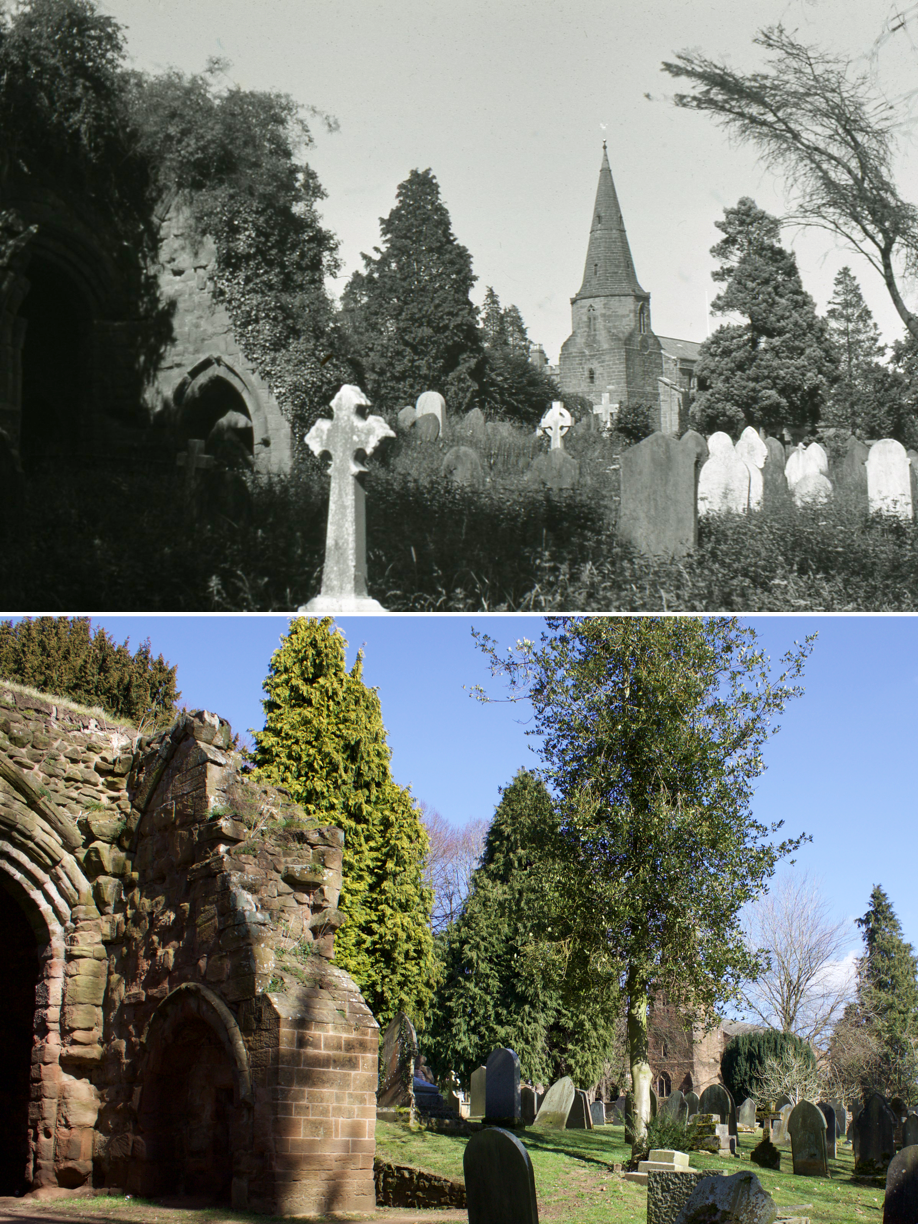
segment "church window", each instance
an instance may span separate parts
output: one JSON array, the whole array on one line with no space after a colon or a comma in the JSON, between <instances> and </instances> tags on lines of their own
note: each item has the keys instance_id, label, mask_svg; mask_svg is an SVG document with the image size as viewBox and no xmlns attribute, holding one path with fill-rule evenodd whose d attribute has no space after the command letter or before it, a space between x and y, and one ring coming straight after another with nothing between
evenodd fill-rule
<instances>
[{"instance_id":1,"label":"church window","mask_svg":"<svg viewBox=\"0 0 918 1224\"><path fill-rule=\"evenodd\" d=\"M598 275L598 263L594 263L594 277Z\"/></svg>"},{"instance_id":2,"label":"church window","mask_svg":"<svg viewBox=\"0 0 918 1224\"><path fill-rule=\"evenodd\" d=\"M596 315L595 308L591 305L587 311L587 332L590 339L595 338L596 324Z\"/></svg>"},{"instance_id":3,"label":"church window","mask_svg":"<svg viewBox=\"0 0 918 1224\"><path fill-rule=\"evenodd\" d=\"M588 369L588 381L592 386L595 382L595 372L593 368Z\"/></svg>"},{"instance_id":4,"label":"church window","mask_svg":"<svg viewBox=\"0 0 918 1224\"><path fill-rule=\"evenodd\" d=\"M602 220L602 218L601 214L597 213L596 218L596 222L597 224L601 224Z\"/></svg>"},{"instance_id":5,"label":"church window","mask_svg":"<svg viewBox=\"0 0 918 1224\"><path fill-rule=\"evenodd\" d=\"M642 304L639 309L638 320L638 326L640 334L645 334L647 331L647 320L646 305Z\"/></svg>"}]
</instances>

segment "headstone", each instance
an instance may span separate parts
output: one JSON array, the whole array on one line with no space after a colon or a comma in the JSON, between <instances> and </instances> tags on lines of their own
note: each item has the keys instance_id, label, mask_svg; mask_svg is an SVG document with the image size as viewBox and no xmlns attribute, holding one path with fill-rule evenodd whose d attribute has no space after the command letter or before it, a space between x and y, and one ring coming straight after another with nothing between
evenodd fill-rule
<instances>
[{"instance_id":1,"label":"headstone","mask_svg":"<svg viewBox=\"0 0 918 1224\"><path fill-rule=\"evenodd\" d=\"M749 508L750 478L748 467L736 453L731 439L726 433L716 432L707 439L709 458L701 468L698 486L698 515L723 512L743 513Z\"/></svg>"},{"instance_id":2,"label":"headstone","mask_svg":"<svg viewBox=\"0 0 918 1224\"><path fill-rule=\"evenodd\" d=\"M404 1013L398 1012L386 1029L383 1040L381 1075L381 1086L378 1093L377 1106L382 1109L414 1108L414 1094L413 1087L418 1049L417 1035L412 1022Z\"/></svg>"},{"instance_id":3,"label":"headstone","mask_svg":"<svg viewBox=\"0 0 918 1224\"><path fill-rule=\"evenodd\" d=\"M891 1161L887 1170L883 1217L883 1224L914 1224L918 1219L918 1146L910 1145L904 1147Z\"/></svg>"},{"instance_id":4,"label":"headstone","mask_svg":"<svg viewBox=\"0 0 918 1224\"><path fill-rule=\"evenodd\" d=\"M213 467L216 461L213 456L205 453L205 440L196 438L189 438L186 447L186 451L179 453L176 457L176 465L184 471L184 486L185 496L189 498L193 497L199 474Z\"/></svg>"},{"instance_id":5,"label":"headstone","mask_svg":"<svg viewBox=\"0 0 918 1224\"><path fill-rule=\"evenodd\" d=\"M526 479L528 484L540 484L557 491L573 488L578 484L580 476L580 462L562 449L554 449L536 455L527 472Z\"/></svg>"},{"instance_id":6,"label":"headstone","mask_svg":"<svg viewBox=\"0 0 918 1224\"><path fill-rule=\"evenodd\" d=\"M418 398L415 405L416 417L416 423L420 423L421 418L426 415L435 416L439 424L436 436L445 435L446 417L446 402L442 395L434 391L425 391Z\"/></svg>"},{"instance_id":7,"label":"headstone","mask_svg":"<svg viewBox=\"0 0 918 1224\"><path fill-rule=\"evenodd\" d=\"M463 1159L463 1167L467 1201L468 1224L539 1224L533 1168L526 1149L516 1136L501 1128L491 1127L473 1133L466 1146Z\"/></svg>"},{"instance_id":8,"label":"headstone","mask_svg":"<svg viewBox=\"0 0 918 1224\"><path fill-rule=\"evenodd\" d=\"M763 508L767 511L779 508L788 503L788 487L785 475L785 452L780 440L768 436L765 442L768 455L763 468Z\"/></svg>"},{"instance_id":9,"label":"headstone","mask_svg":"<svg viewBox=\"0 0 918 1224\"><path fill-rule=\"evenodd\" d=\"M895 1151L894 1139L895 1117L884 1098L878 1093L872 1093L865 1101L863 1106L854 1119L852 1136L855 1162L855 1175L876 1176L884 1173Z\"/></svg>"},{"instance_id":10,"label":"headstone","mask_svg":"<svg viewBox=\"0 0 918 1224\"><path fill-rule=\"evenodd\" d=\"M570 413L560 401L556 401L548 411L542 417L537 432L549 437L552 450L563 449L563 437L572 426L572 418Z\"/></svg>"},{"instance_id":11,"label":"headstone","mask_svg":"<svg viewBox=\"0 0 918 1224\"><path fill-rule=\"evenodd\" d=\"M798 506L824 504L832 495L832 486L828 476L828 461L826 453L820 444L814 442L807 447L799 446L793 450L788 458L785 471L788 486L795 501Z\"/></svg>"},{"instance_id":12,"label":"headstone","mask_svg":"<svg viewBox=\"0 0 918 1224\"><path fill-rule=\"evenodd\" d=\"M755 1129L756 1125L756 1102L751 1098L747 1098L740 1106L737 1111L737 1125L750 1129Z\"/></svg>"},{"instance_id":13,"label":"headstone","mask_svg":"<svg viewBox=\"0 0 918 1224\"><path fill-rule=\"evenodd\" d=\"M844 1137L846 1133L848 1117L846 1108L839 1100L834 1100L830 1102L834 1110L836 1118L836 1139Z\"/></svg>"},{"instance_id":14,"label":"headstone","mask_svg":"<svg viewBox=\"0 0 918 1224\"><path fill-rule=\"evenodd\" d=\"M909 460L909 466L913 512L918 505L918 452L910 448L907 453Z\"/></svg>"},{"instance_id":15,"label":"headstone","mask_svg":"<svg viewBox=\"0 0 918 1224\"><path fill-rule=\"evenodd\" d=\"M724 1085L715 1083L705 1088L701 1095L699 1106L699 1113L712 1113L718 1115L722 1123L728 1124L729 1135L737 1135L736 1108L732 1096L729 1091Z\"/></svg>"},{"instance_id":16,"label":"headstone","mask_svg":"<svg viewBox=\"0 0 918 1224\"><path fill-rule=\"evenodd\" d=\"M639 552L649 556L675 557L684 555L696 547L698 506L697 493L700 467L707 455L707 448L701 436L691 431L680 439L658 432L622 452L620 459L620 505L617 532Z\"/></svg>"},{"instance_id":17,"label":"headstone","mask_svg":"<svg viewBox=\"0 0 918 1224\"><path fill-rule=\"evenodd\" d=\"M683 1123L688 1121L688 1106L685 1096L680 1090L676 1089L660 1103L659 1110L660 1114L672 1117Z\"/></svg>"},{"instance_id":18,"label":"headstone","mask_svg":"<svg viewBox=\"0 0 918 1224\"><path fill-rule=\"evenodd\" d=\"M801 1099L794 1108L789 1119L788 1126L792 1149L793 1171L795 1175L828 1177L826 1142L826 1121L821 1111L811 1102Z\"/></svg>"},{"instance_id":19,"label":"headstone","mask_svg":"<svg viewBox=\"0 0 918 1224\"><path fill-rule=\"evenodd\" d=\"M521 1117L520 1082L520 1071L519 1058L513 1050L506 1048L498 1048L491 1053L486 1063L486 1118L496 1121L500 1120L514 1124L519 1124Z\"/></svg>"},{"instance_id":20,"label":"headstone","mask_svg":"<svg viewBox=\"0 0 918 1224\"><path fill-rule=\"evenodd\" d=\"M760 1167L775 1170L780 1170L781 1157L778 1149L766 1133L763 1138L750 1153L750 1159Z\"/></svg>"},{"instance_id":21,"label":"headstone","mask_svg":"<svg viewBox=\"0 0 918 1224\"><path fill-rule=\"evenodd\" d=\"M817 1107L822 1113L826 1122L826 1150L827 1158L831 1160L836 1159L836 1148L837 1126L835 1111L833 1106L826 1102L818 1102Z\"/></svg>"},{"instance_id":22,"label":"headstone","mask_svg":"<svg viewBox=\"0 0 918 1224\"><path fill-rule=\"evenodd\" d=\"M417 414L416 409L412 406L406 406L399 411L397 417L400 432L406 432L414 425L417 418Z\"/></svg>"},{"instance_id":23,"label":"headstone","mask_svg":"<svg viewBox=\"0 0 918 1224\"><path fill-rule=\"evenodd\" d=\"M470 1080L470 1118L481 1118L485 1116L486 1100L486 1068L482 1066L472 1072Z\"/></svg>"},{"instance_id":24,"label":"headstone","mask_svg":"<svg viewBox=\"0 0 918 1224\"><path fill-rule=\"evenodd\" d=\"M534 1089L528 1085L523 1085L520 1090L521 1112L521 1121L524 1126L531 1126L534 1122L537 1110L536 1103L536 1094Z\"/></svg>"},{"instance_id":25,"label":"headstone","mask_svg":"<svg viewBox=\"0 0 918 1224\"><path fill-rule=\"evenodd\" d=\"M845 456L839 471L839 486L859 507L868 508L868 484L866 464L870 449L860 440L853 436L848 439Z\"/></svg>"},{"instance_id":26,"label":"headstone","mask_svg":"<svg viewBox=\"0 0 918 1224\"><path fill-rule=\"evenodd\" d=\"M577 1089L572 1106L569 1112L566 1125L566 1129L592 1129L592 1123L590 1107L584 1090Z\"/></svg>"},{"instance_id":27,"label":"headstone","mask_svg":"<svg viewBox=\"0 0 918 1224\"><path fill-rule=\"evenodd\" d=\"M909 1113L903 1125L903 1147L906 1147L918 1145L918 1114L913 1113Z\"/></svg>"},{"instance_id":28,"label":"headstone","mask_svg":"<svg viewBox=\"0 0 918 1224\"><path fill-rule=\"evenodd\" d=\"M601 1100L593 1102L590 1106L593 1126L600 1126L605 1125L605 1105Z\"/></svg>"},{"instance_id":29,"label":"headstone","mask_svg":"<svg viewBox=\"0 0 918 1224\"><path fill-rule=\"evenodd\" d=\"M764 476L763 471L769 453L766 445L753 427L747 426L743 431L735 447L735 453L748 467L750 475L749 500L749 508L754 510L761 508L763 499Z\"/></svg>"},{"instance_id":30,"label":"headstone","mask_svg":"<svg viewBox=\"0 0 918 1224\"><path fill-rule=\"evenodd\" d=\"M423 445L435 443L439 439L441 430L439 419L435 414L430 413L418 417L413 432L413 436L416 443Z\"/></svg>"},{"instance_id":31,"label":"headstone","mask_svg":"<svg viewBox=\"0 0 918 1224\"><path fill-rule=\"evenodd\" d=\"M688 1117L690 1118L699 1112L700 1097L694 1091L690 1091L684 1095L688 1108Z\"/></svg>"},{"instance_id":32,"label":"headstone","mask_svg":"<svg viewBox=\"0 0 918 1224\"><path fill-rule=\"evenodd\" d=\"M464 417L462 421L463 429L474 437L483 437L486 430L486 418L484 412L477 407L470 410Z\"/></svg>"},{"instance_id":33,"label":"headstone","mask_svg":"<svg viewBox=\"0 0 918 1224\"><path fill-rule=\"evenodd\" d=\"M601 431L606 432L611 429L617 415L619 408L619 403L612 405L609 392L603 392L601 404L593 406L592 411L593 415L599 420Z\"/></svg>"},{"instance_id":34,"label":"headstone","mask_svg":"<svg viewBox=\"0 0 918 1224\"><path fill-rule=\"evenodd\" d=\"M570 1077L564 1077L551 1085L540 1106L534 1124L535 1129L565 1129L577 1091Z\"/></svg>"},{"instance_id":35,"label":"headstone","mask_svg":"<svg viewBox=\"0 0 918 1224\"><path fill-rule=\"evenodd\" d=\"M368 456L383 438L396 436L381 417L364 415L369 401L358 386L344 385L331 403L333 419L321 418L313 426L304 440L318 457L327 452L331 457L330 474L331 478L325 553L321 594L299 610L314 615L375 612L383 610L377 601L368 598L366 583L366 527L364 490L359 478L365 470L355 457L361 452Z\"/></svg>"},{"instance_id":36,"label":"headstone","mask_svg":"<svg viewBox=\"0 0 918 1224\"><path fill-rule=\"evenodd\" d=\"M441 470L455 483L476 488L481 487L484 483L484 471L477 451L470 446L454 446L444 455Z\"/></svg>"},{"instance_id":37,"label":"headstone","mask_svg":"<svg viewBox=\"0 0 918 1224\"><path fill-rule=\"evenodd\" d=\"M776 1105L776 1110L781 1111L785 1106L795 1104L788 1095L783 1093L777 1098Z\"/></svg>"},{"instance_id":38,"label":"headstone","mask_svg":"<svg viewBox=\"0 0 918 1224\"><path fill-rule=\"evenodd\" d=\"M873 444L870 448L866 464L868 491L868 504L870 511L891 515L910 520L913 516L910 469L908 456L902 444L893 439L884 439Z\"/></svg>"},{"instance_id":39,"label":"headstone","mask_svg":"<svg viewBox=\"0 0 918 1224\"><path fill-rule=\"evenodd\" d=\"M748 1170L729 1176L712 1175L700 1180L675 1220L675 1224L756 1224L770 1224L777 1219L777 1208L771 1196L765 1191L756 1175Z\"/></svg>"},{"instance_id":40,"label":"headstone","mask_svg":"<svg viewBox=\"0 0 918 1224\"><path fill-rule=\"evenodd\" d=\"M606 1110L606 1116L607 1124L624 1125L626 1098L623 1094L609 1105Z\"/></svg>"}]
</instances>

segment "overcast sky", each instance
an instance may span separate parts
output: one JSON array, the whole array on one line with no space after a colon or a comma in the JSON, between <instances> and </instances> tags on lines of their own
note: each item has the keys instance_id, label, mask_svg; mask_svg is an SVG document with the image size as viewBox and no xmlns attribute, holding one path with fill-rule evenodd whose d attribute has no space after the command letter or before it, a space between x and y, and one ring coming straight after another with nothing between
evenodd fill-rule
<instances>
[{"instance_id":1,"label":"overcast sky","mask_svg":"<svg viewBox=\"0 0 918 1224\"><path fill-rule=\"evenodd\" d=\"M824 890L839 918L853 919L866 911L873 884L884 886L911 942L918 946L918 893L915 889L915 745L918 740L918 620L912 616L748 617L773 660L814 630L819 636L804 677L805 694L787 708L780 731L765 747L766 770L757 787L753 814L764 823L785 820L781 836L808 832L814 839L798 854L799 867L822 879ZM504 787L521 766L538 767L535 739L526 735L527 710L501 701L486 706L470 698L469 687L482 683L496 698L507 695L492 678L471 634L472 625L491 634L504 649L521 637L539 638L545 622L536 616L392 616L340 619L351 663L360 645L365 646L364 681L379 691L396 780L458 827L473 819L490 819ZM129 636L133 648L148 636L155 651L177 666L183 704L218 712L239 731L263 726L262 683L289 618L281 616L104 616L92 618L121 641ZM861 948L852 924L850 948Z\"/></svg>"},{"instance_id":2,"label":"overcast sky","mask_svg":"<svg viewBox=\"0 0 918 1224\"><path fill-rule=\"evenodd\" d=\"M479 302L487 284L521 309L533 340L542 342L553 362L570 331L570 298L580 287L603 138L608 140L609 156L641 285L652 294L652 321L656 333L700 341L706 334L706 300L713 295L709 249L719 236L713 223L744 194L777 214L784 208L779 186L746 148L733 148L708 118L677 110L667 99L677 88L659 64L689 46L748 70L762 63L752 40L759 27L780 22L806 40L853 58L867 56L900 11L883 0L757 0L755 5L719 0L439 0L100 0L100 7L126 25L130 56L139 69L199 71L213 54L232 60L231 79L244 87L281 90L338 118L340 131L329 135L318 121L309 158L329 196L323 205L325 223L340 237L344 268L336 292L379 240L378 220L393 208L397 186L415 168L435 171L457 236L473 255ZM877 274L823 233L794 239L805 284L823 309L838 268L850 263L878 320L890 339L904 333ZM893 96L912 86L917 65L918 18L913 17L884 40L875 58L884 84ZM918 149L904 136L897 174L906 198L918 199Z\"/></svg>"}]
</instances>

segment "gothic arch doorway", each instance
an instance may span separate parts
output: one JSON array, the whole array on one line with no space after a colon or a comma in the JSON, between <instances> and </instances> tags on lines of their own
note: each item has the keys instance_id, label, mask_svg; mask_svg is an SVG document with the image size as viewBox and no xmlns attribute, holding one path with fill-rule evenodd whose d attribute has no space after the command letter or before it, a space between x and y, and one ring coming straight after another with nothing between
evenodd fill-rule
<instances>
[{"instance_id":1,"label":"gothic arch doorway","mask_svg":"<svg viewBox=\"0 0 918 1224\"><path fill-rule=\"evenodd\" d=\"M187 373L173 392L173 402L178 412L179 432L184 443L191 437L205 440L207 451L229 467L251 467L253 462L256 426L262 426L262 433L266 428L260 401L254 389L235 369L218 356L211 356L200 362Z\"/></svg>"},{"instance_id":2,"label":"gothic arch doorway","mask_svg":"<svg viewBox=\"0 0 918 1224\"><path fill-rule=\"evenodd\" d=\"M37 987L40 975L39 940L25 912L11 888L7 888L0 872L0 973L4 986L3 1005L0 1009L0 1095L0 1115L3 1119L4 1140L0 1147L0 1195L19 1195L29 1188L31 1177L29 1110L31 1095L31 1070Z\"/></svg>"}]
</instances>

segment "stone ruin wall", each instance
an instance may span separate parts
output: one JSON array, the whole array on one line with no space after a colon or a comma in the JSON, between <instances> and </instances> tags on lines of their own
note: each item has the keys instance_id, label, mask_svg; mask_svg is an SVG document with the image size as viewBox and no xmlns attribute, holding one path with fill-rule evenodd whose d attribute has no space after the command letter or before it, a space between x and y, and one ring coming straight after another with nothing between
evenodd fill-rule
<instances>
[{"instance_id":1,"label":"stone ruin wall","mask_svg":"<svg viewBox=\"0 0 918 1224\"><path fill-rule=\"evenodd\" d=\"M7 1076L0 1089L11 1137L1 1173L4 1194L49 1187L114 1186L136 1194L201 1193L243 1209L284 1213L372 1210L378 1035L377 1024L353 982L331 963L341 881L342 833L335 828L310 828L285 792L261 786L241 774L227 723L208 713L182 715L172 729L151 739L14 691L0 684L0 915L6 932L8 1004L3 1020Z\"/></svg>"}]
</instances>

